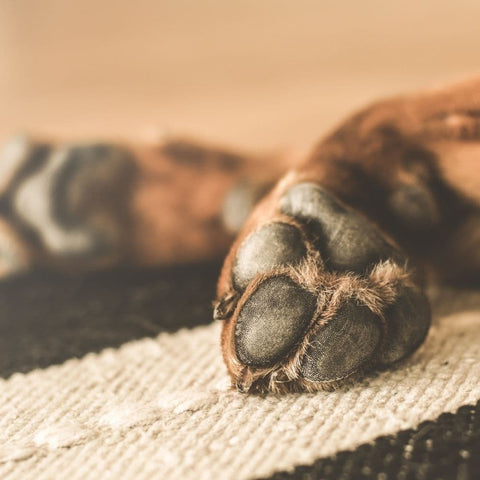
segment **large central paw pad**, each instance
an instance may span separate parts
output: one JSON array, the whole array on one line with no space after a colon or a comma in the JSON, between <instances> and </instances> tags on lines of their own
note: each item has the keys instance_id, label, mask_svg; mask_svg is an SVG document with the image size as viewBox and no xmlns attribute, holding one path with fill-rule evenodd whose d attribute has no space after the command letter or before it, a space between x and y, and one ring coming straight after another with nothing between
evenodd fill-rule
<instances>
[{"instance_id":1,"label":"large central paw pad","mask_svg":"<svg viewBox=\"0 0 480 480\"><path fill-rule=\"evenodd\" d=\"M314 183L301 183L289 189L278 201L278 217L252 231L237 247L231 269L231 289L227 298L235 298L224 327L223 344L227 364L237 387L243 391L270 391L315 390L334 387L344 380L376 367L389 366L411 354L424 340L430 324L430 313L427 300L407 269L405 258L380 232L369 220L340 203L329 193Z\"/></svg>"}]
</instances>

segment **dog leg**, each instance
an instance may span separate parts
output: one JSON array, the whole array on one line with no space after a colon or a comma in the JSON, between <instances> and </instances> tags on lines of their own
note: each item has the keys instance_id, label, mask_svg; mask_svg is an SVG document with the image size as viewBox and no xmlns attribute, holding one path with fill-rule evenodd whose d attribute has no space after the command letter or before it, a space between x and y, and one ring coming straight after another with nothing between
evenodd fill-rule
<instances>
[{"instance_id":1,"label":"dog leg","mask_svg":"<svg viewBox=\"0 0 480 480\"><path fill-rule=\"evenodd\" d=\"M270 158L238 154L231 151L182 140L172 140L153 145L111 143L65 144L38 141L19 136L5 144L0 154L0 276L16 273L35 265L74 272L121 264L141 266L192 262L210 259L220 259L231 243L235 234L254 205L280 175L285 161L278 156L276 163Z\"/></svg>"},{"instance_id":2,"label":"dog leg","mask_svg":"<svg viewBox=\"0 0 480 480\"><path fill-rule=\"evenodd\" d=\"M306 161L286 174L252 214L227 256L219 282L216 316L223 320L222 345L226 363L234 384L241 391L282 391L330 389L374 368L390 366L408 356L421 344L427 333L430 321L430 310L422 288L424 275L456 280L479 277L480 217L479 208L480 170L476 147L480 136L480 81L477 80L442 90L384 101L356 114L321 142ZM460 179L473 176L467 185Z\"/></svg>"}]
</instances>

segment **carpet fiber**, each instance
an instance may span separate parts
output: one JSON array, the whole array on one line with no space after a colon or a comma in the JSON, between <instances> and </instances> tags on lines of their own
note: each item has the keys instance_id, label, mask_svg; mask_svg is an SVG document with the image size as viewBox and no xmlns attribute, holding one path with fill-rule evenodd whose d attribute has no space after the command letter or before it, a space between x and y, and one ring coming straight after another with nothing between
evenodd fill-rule
<instances>
[{"instance_id":1,"label":"carpet fiber","mask_svg":"<svg viewBox=\"0 0 480 480\"><path fill-rule=\"evenodd\" d=\"M480 292L434 291L435 318L427 341L415 355L395 370L377 373L354 386L329 393L247 396L231 390L219 348L219 324L209 322L209 300L213 294L216 266L144 272L116 272L73 279L37 274L0 286L0 303L6 316L1 320L0 387L0 479L68 479L165 478L193 479L230 478L373 478L381 480L392 478L477 478L480 448Z\"/></svg>"}]
</instances>

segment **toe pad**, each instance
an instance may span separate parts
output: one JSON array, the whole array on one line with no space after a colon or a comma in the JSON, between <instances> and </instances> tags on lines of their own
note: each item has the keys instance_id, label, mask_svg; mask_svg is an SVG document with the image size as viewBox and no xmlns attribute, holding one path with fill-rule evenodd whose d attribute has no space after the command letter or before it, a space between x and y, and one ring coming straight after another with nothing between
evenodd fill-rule
<instances>
[{"instance_id":1,"label":"toe pad","mask_svg":"<svg viewBox=\"0 0 480 480\"><path fill-rule=\"evenodd\" d=\"M347 377L362 368L374 354L380 342L381 336L381 328L379 320L367 307L358 305L351 299L341 307L335 316L325 326L321 326L311 339L301 367L301 372L305 379L317 382L337 381Z\"/></svg>"},{"instance_id":2,"label":"toe pad","mask_svg":"<svg viewBox=\"0 0 480 480\"><path fill-rule=\"evenodd\" d=\"M239 314L235 331L235 340L237 355L241 362L247 365L257 367L268 367L283 359L301 338L306 331L315 312L316 306L316 299L312 294L302 288L287 276L279 276L269 278L263 282L244 304Z\"/></svg>"},{"instance_id":3,"label":"toe pad","mask_svg":"<svg viewBox=\"0 0 480 480\"><path fill-rule=\"evenodd\" d=\"M371 265L396 254L392 246L385 241L374 225L358 214L345 208L327 191L312 183L301 183L291 188L284 196L281 201L282 212L304 222L313 235L318 238L318 247L328 267L338 271L351 271L362 274Z\"/></svg>"},{"instance_id":4,"label":"toe pad","mask_svg":"<svg viewBox=\"0 0 480 480\"><path fill-rule=\"evenodd\" d=\"M404 288L400 291L395 303L386 311L385 316L387 320L387 333L380 357L380 362L385 365L392 364L404 358L414 351L422 342L427 334L430 323L430 310L428 301L423 294L410 288Z\"/></svg>"},{"instance_id":5,"label":"toe pad","mask_svg":"<svg viewBox=\"0 0 480 480\"><path fill-rule=\"evenodd\" d=\"M245 288L252 279L259 273L265 273L272 270L277 267L285 265L294 265L300 262L304 257L306 253L306 249L299 230L292 225L280 222L275 222L264 226L247 237L242 244L239 249L233 271L233 280L236 287L241 288Z\"/></svg>"}]
</instances>

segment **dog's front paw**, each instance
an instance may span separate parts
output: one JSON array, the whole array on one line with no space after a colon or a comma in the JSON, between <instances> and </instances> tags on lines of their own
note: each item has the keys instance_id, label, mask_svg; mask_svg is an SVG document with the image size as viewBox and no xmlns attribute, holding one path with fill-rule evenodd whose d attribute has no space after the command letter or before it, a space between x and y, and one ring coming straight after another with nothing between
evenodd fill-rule
<instances>
[{"instance_id":1,"label":"dog's front paw","mask_svg":"<svg viewBox=\"0 0 480 480\"><path fill-rule=\"evenodd\" d=\"M22 136L16 136L0 150L0 214L6 226L0 233L0 238L6 237L2 231L8 228L11 237L15 239L9 242L27 251L28 263L73 265L78 268L101 264L119 256L123 247L128 219L128 205L135 172L134 162L128 150L114 145L98 144L70 145L55 147L49 144L34 141Z\"/></svg>"},{"instance_id":2,"label":"dog's front paw","mask_svg":"<svg viewBox=\"0 0 480 480\"><path fill-rule=\"evenodd\" d=\"M222 339L225 360L236 386L242 391L284 391L329 389L370 369L392 365L409 355L423 342L430 324L430 313L427 300L410 272L405 258L368 219L345 206L327 191L314 183L296 184L277 198L268 223L260 222L234 247L224 269L216 312L225 321Z\"/></svg>"}]
</instances>

